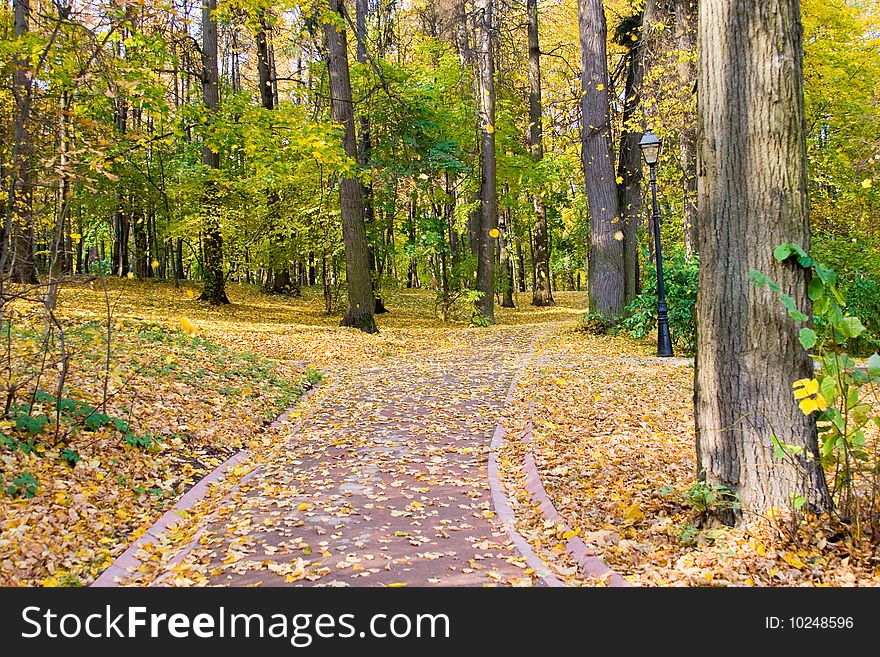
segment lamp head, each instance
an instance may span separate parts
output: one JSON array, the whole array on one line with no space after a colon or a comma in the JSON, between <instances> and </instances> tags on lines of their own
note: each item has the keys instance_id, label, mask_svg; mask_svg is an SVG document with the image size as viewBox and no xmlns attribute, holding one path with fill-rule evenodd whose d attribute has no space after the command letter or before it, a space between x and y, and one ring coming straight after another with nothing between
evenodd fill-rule
<instances>
[{"instance_id":1,"label":"lamp head","mask_svg":"<svg viewBox=\"0 0 880 657\"><path fill-rule=\"evenodd\" d=\"M639 143L640 148L645 162L650 166L656 165L659 160L662 145L662 141L653 133L649 129L643 136Z\"/></svg>"}]
</instances>

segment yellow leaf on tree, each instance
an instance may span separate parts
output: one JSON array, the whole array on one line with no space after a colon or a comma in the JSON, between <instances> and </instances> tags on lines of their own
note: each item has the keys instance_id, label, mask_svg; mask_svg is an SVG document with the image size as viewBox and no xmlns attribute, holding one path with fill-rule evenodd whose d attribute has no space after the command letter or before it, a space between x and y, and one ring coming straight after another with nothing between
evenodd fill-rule
<instances>
[{"instance_id":1,"label":"yellow leaf on tree","mask_svg":"<svg viewBox=\"0 0 880 657\"><path fill-rule=\"evenodd\" d=\"M809 415L813 412L819 408L816 398L809 397L804 399L799 403L799 407L805 415Z\"/></svg>"}]
</instances>

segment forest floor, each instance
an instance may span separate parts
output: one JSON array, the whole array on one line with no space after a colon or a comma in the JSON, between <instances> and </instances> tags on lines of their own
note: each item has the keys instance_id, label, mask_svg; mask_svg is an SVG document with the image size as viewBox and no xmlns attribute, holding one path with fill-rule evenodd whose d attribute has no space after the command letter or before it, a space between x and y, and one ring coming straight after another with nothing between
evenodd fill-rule
<instances>
[{"instance_id":1,"label":"forest floor","mask_svg":"<svg viewBox=\"0 0 880 657\"><path fill-rule=\"evenodd\" d=\"M339 315L323 312L323 299L308 289L301 299L268 296L249 286L230 286L232 305L214 309L196 300L196 286L113 280L106 296L99 280L65 288L59 308L72 354L66 395L98 406L107 381L107 420L85 428L72 420L35 428L3 425L6 447L0 447L5 488L17 473L28 472L38 483L30 498L21 489L0 498L0 585L86 585L199 479L243 446L249 455L207 493L160 542L139 550L142 567L128 583L174 585L532 585L540 581L512 546L490 502L486 465L493 431L500 422L508 435L500 454L502 476L522 534L558 577L571 585L602 585L608 582L583 577L563 546L575 534L616 571L637 585L843 585L880 583L880 570L869 547L853 545L820 522L794 531L766 519L738 529L700 528L693 498L692 366L685 360L663 361L650 356L651 347L614 336L594 336L573 330L586 302L585 293L558 293L556 308L533 309L526 294L519 295L517 309L498 309L498 325L485 329L440 321L433 313L433 292L389 290L378 336L338 327ZM526 491L522 461L532 453L544 486L568 527L546 520ZM40 319L23 313L15 325L20 361L31 351ZM279 427L265 425L316 383L316 387ZM110 368L106 360L106 317L109 299L112 330ZM55 404L35 400L31 416Z\"/></svg>"}]
</instances>

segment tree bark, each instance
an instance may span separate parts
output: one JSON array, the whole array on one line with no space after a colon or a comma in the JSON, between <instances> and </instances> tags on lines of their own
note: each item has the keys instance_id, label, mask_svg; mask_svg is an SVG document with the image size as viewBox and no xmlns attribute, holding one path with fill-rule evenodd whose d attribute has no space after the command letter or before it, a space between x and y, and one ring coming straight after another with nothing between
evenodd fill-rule
<instances>
[{"instance_id":1,"label":"tree bark","mask_svg":"<svg viewBox=\"0 0 880 657\"><path fill-rule=\"evenodd\" d=\"M815 419L802 413L792 395L792 381L813 376L813 363L798 341L798 327L772 292L751 286L748 273L754 268L767 274L808 314L811 306L807 293L807 272L791 262L779 263L772 256L775 246L786 241L810 248L804 116L801 13L798 0L716 0L700 3L700 66L698 110L698 244L701 266L696 315L698 349L695 382L695 409L698 475L708 483L726 486L738 496L745 511L762 514L773 508L790 508L792 495L803 496L816 511L830 508L829 494L818 460L775 458L771 437L818 455Z\"/></svg>"},{"instance_id":2,"label":"tree bark","mask_svg":"<svg viewBox=\"0 0 880 657\"><path fill-rule=\"evenodd\" d=\"M134 240L134 253L135 275L138 279L142 280L148 277L148 268L149 270L147 247L147 233L146 218L142 210L132 212L132 225Z\"/></svg>"},{"instance_id":3,"label":"tree bark","mask_svg":"<svg viewBox=\"0 0 880 657\"><path fill-rule=\"evenodd\" d=\"M215 305L229 304L225 289L225 276L223 270L223 245L221 227L219 216L220 206L216 185L215 172L221 167L219 154L206 144L202 145L202 162L208 169L206 186L203 199L203 289L200 299ZM203 64L202 79L204 104L209 115L208 126L214 118L219 107L217 26L213 13L216 9L216 0L202 0L202 56Z\"/></svg>"},{"instance_id":4,"label":"tree bark","mask_svg":"<svg viewBox=\"0 0 880 657\"><path fill-rule=\"evenodd\" d=\"M543 159L542 120L542 98L538 11L537 0L527 0L529 64L529 142L532 156L537 163ZM536 285L533 291L532 306L555 306L550 287L548 228L546 211L540 192L534 195L534 206L536 218L534 233L535 245L535 258L534 267L536 275Z\"/></svg>"},{"instance_id":5,"label":"tree bark","mask_svg":"<svg viewBox=\"0 0 880 657\"><path fill-rule=\"evenodd\" d=\"M268 217L274 239L271 240L274 252L273 264L264 291L273 294L286 294L292 292L286 234L286 228L280 225L280 199L277 191L270 188L265 191ZM262 11L259 17L258 28L256 35L257 67L261 106L270 111L276 109L276 77L273 59L271 55L271 30L266 12Z\"/></svg>"},{"instance_id":6,"label":"tree bark","mask_svg":"<svg viewBox=\"0 0 880 657\"><path fill-rule=\"evenodd\" d=\"M677 66L679 83L683 86L681 98L687 100L684 120L680 133L680 152L683 198L682 218L685 250L688 257L695 253L697 216L696 127L689 117L697 79L696 52L696 24L697 0L676 0L675 9L675 28L678 62Z\"/></svg>"},{"instance_id":7,"label":"tree bark","mask_svg":"<svg viewBox=\"0 0 880 657\"><path fill-rule=\"evenodd\" d=\"M510 211L506 210L504 214L505 218L504 224L499 226L501 234L499 238L500 256L500 263L502 270L502 279L501 283L502 291L502 307L507 308L515 308L513 296L514 282L511 249L510 251L509 237Z\"/></svg>"},{"instance_id":8,"label":"tree bark","mask_svg":"<svg viewBox=\"0 0 880 657\"><path fill-rule=\"evenodd\" d=\"M642 179L642 159L639 144L643 131L637 120L640 108L642 88L647 62L650 30L654 21L655 0L646 0L636 42L627 36L626 43L629 47L629 60L624 97L623 126L620 142L618 169L618 199L623 234L624 268L624 305L629 304L639 293L639 274L638 229L641 217Z\"/></svg>"},{"instance_id":9,"label":"tree bark","mask_svg":"<svg viewBox=\"0 0 880 657\"><path fill-rule=\"evenodd\" d=\"M356 0L356 60L363 65L368 64L367 53L367 21L369 13L369 0ZM368 112L359 112L359 136L358 161L361 168L366 168L370 162L372 147L371 129ZM369 259L369 264L371 275L371 283L374 295L374 313L381 314L388 312L381 295L378 290L379 270L374 245L370 244L368 239ZM362 191L364 202L364 219L366 228L375 223L375 211L373 201L373 186L372 180L362 184Z\"/></svg>"},{"instance_id":10,"label":"tree bark","mask_svg":"<svg viewBox=\"0 0 880 657\"><path fill-rule=\"evenodd\" d=\"M369 263L369 249L365 230L363 192L360 181L356 177L342 176L339 181L343 237L345 248L349 304L341 325L354 327L369 333L377 332L374 316L374 300ZM346 32L329 23L323 26L328 56L331 102L331 119L344 127L344 148L347 155L356 162L358 153L348 59ZM343 15L344 9L342 0L329 0L329 10Z\"/></svg>"},{"instance_id":11,"label":"tree bark","mask_svg":"<svg viewBox=\"0 0 880 657\"><path fill-rule=\"evenodd\" d=\"M33 88L33 81L28 71L29 62L21 55L15 62L12 84L15 117L13 130L12 169L2 233L2 252L0 256L0 276L5 272L8 256L8 242L11 232L12 246L12 256L10 266L10 281L23 284L34 284L38 282L34 260L33 195L31 172L32 147L30 137L30 116ZM24 37L29 32L30 0L14 0L14 33L17 38Z\"/></svg>"},{"instance_id":12,"label":"tree bark","mask_svg":"<svg viewBox=\"0 0 880 657\"><path fill-rule=\"evenodd\" d=\"M481 148L480 229L478 239L478 255L476 288L481 295L476 303L476 310L489 322L494 323L494 291L496 238L489 234L498 231L495 140L495 113L494 58L492 34L494 6L494 0L476 0L474 5L476 32L476 59L479 96L480 138Z\"/></svg>"},{"instance_id":13,"label":"tree bark","mask_svg":"<svg viewBox=\"0 0 880 657\"><path fill-rule=\"evenodd\" d=\"M591 311L608 318L614 318L622 312L624 292L623 243L619 218L616 178L612 153L609 97L607 87L609 83L606 50L606 22L602 0L578 0L583 95L582 100L582 149L586 191L590 214L589 290Z\"/></svg>"}]
</instances>

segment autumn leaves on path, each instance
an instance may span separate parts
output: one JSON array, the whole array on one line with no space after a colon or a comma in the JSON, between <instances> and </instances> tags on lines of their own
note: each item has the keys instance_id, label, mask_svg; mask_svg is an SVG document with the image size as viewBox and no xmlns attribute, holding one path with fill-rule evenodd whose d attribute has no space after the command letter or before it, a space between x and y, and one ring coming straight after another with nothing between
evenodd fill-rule
<instances>
[{"instance_id":1,"label":"autumn leaves on path","mask_svg":"<svg viewBox=\"0 0 880 657\"><path fill-rule=\"evenodd\" d=\"M490 441L514 374L524 363L538 327L526 326L481 330L461 330L455 343L339 373L314 399L309 414L253 473L214 508L211 519L193 540L165 546L161 558L148 562L138 584L268 586L309 584L347 586L531 584L531 571L511 544L491 505L486 467Z\"/></svg>"}]
</instances>

